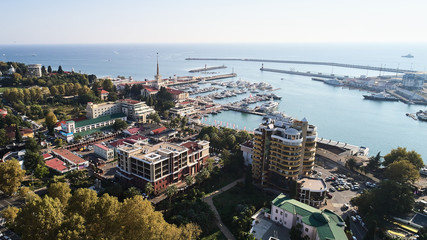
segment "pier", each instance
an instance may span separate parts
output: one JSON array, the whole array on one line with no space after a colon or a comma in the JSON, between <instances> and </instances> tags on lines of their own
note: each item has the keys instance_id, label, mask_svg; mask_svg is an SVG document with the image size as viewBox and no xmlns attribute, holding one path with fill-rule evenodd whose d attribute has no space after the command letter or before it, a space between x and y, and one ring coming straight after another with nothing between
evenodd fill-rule
<instances>
[{"instance_id":1,"label":"pier","mask_svg":"<svg viewBox=\"0 0 427 240\"><path fill-rule=\"evenodd\" d=\"M235 77L238 75L235 73L229 73L231 74L226 74L218 75L207 77L203 77L197 78L201 81L210 81L220 79L222 79Z\"/></svg>"},{"instance_id":2,"label":"pier","mask_svg":"<svg viewBox=\"0 0 427 240\"><path fill-rule=\"evenodd\" d=\"M252 110L244 109L240 107L228 106L223 105L223 108L226 108L230 110L237 111L239 112L252 114L262 116L266 115L266 113L260 112L259 112Z\"/></svg>"},{"instance_id":3,"label":"pier","mask_svg":"<svg viewBox=\"0 0 427 240\"><path fill-rule=\"evenodd\" d=\"M308 72L304 72L285 70L275 69L265 68L263 67L259 69L262 71L274 72L287 74L294 75L306 76L313 77L319 77L331 79L336 79L334 78L340 79L344 79L344 76L339 76L332 74L316 73Z\"/></svg>"},{"instance_id":4,"label":"pier","mask_svg":"<svg viewBox=\"0 0 427 240\"><path fill-rule=\"evenodd\" d=\"M262 62L285 63L294 64L317 65L321 65L337 67L350 68L369 70L385 72L401 73L410 72L418 72L414 70L401 69L397 68L391 68L381 67L369 66L350 64L341 63L327 62L305 61L282 60L259 59L236 58L187 58L184 60L206 60L213 61L211 60L232 61L243 61Z\"/></svg>"},{"instance_id":5,"label":"pier","mask_svg":"<svg viewBox=\"0 0 427 240\"><path fill-rule=\"evenodd\" d=\"M221 66L207 67L206 64L204 68L200 68L189 70L190 73L201 72L206 72L212 70L221 69L228 68L224 65Z\"/></svg>"}]
</instances>

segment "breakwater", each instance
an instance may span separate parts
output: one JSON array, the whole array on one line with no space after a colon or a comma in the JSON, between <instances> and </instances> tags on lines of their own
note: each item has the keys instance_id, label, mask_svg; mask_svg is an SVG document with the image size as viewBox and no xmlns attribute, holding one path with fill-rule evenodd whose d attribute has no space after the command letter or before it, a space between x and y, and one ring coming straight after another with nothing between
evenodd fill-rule
<instances>
[{"instance_id":1,"label":"breakwater","mask_svg":"<svg viewBox=\"0 0 427 240\"><path fill-rule=\"evenodd\" d=\"M263 68L263 67L259 69L262 71L274 72L295 75L305 76L314 77L319 77L331 79L337 78L338 79L344 79L344 77L343 76L339 76L332 74L317 73L309 72L301 72L297 71L281 70L277 69Z\"/></svg>"},{"instance_id":2,"label":"breakwater","mask_svg":"<svg viewBox=\"0 0 427 240\"><path fill-rule=\"evenodd\" d=\"M221 69L228 68L224 65L211 67L207 67L206 65L204 66L206 67L200 68L189 70L190 73L201 72L206 72L212 70Z\"/></svg>"},{"instance_id":3,"label":"breakwater","mask_svg":"<svg viewBox=\"0 0 427 240\"><path fill-rule=\"evenodd\" d=\"M210 60L233 61L244 61L261 62L284 63L294 64L317 65L333 66L335 67L352 68L370 70L385 72L401 73L410 72L418 72L414 70L401 69L397 68L376 67L374 66L349 64L341 63L328 62L306 61L283 60L260 59L237 58L187 58L184 60Z\"/></svg>"}]
</instances>

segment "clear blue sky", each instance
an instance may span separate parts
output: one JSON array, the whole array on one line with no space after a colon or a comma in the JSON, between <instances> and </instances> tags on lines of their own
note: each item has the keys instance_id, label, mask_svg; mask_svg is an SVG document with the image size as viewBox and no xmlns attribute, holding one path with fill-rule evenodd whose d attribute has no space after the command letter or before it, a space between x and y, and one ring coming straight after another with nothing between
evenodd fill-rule
<instances>
[{"instance_id":1,"label":"clear blue sky","mask_svg":"<svg viewBox=\"0 0 427 240\"><path fill-rule=\"evenodd\" d=\"M43 0L6 0L1 2L0 17L2 24L0 32L0 44L14 44L113 43L178 43L211 42L215 43L240 42L399 42L427 42L427 32L425 28L427 21L427 1L423 0L270 0L212 0L208 1L198 0L84 0L63 1Z\"/></svg>"}]
</instances>

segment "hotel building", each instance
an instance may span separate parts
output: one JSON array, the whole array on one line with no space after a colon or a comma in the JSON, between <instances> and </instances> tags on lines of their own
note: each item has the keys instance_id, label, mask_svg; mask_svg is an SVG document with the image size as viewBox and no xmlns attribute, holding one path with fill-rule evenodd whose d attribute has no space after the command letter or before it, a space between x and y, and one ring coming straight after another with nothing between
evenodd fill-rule
<instances>
[{"instance_id":1,"label":"hotel building","mask_svg":"<svg viewBox=\"0 0 427 240\"><path fill-rule=\"evenodd\" d=\"M90 119L98 118L98 117L116 114L121 113L125 114L129 120L133 120L139 122L146 123L148 115L155 112L155 110L146 105L145 102L138 101L129 99L121 99L114 102L110 102L98 104L95 104L91 102L88 103L86 108L87 114L86 112L86 117Z\"/></svg>"},{"instance_id":2,"label":"hotel building","mask_svg":"<svg viewBox=\"0 0 427 240\"><path fill-rule=\"evenodd\" d=\"M118 165L116 174L122 184L135 186L143 189L149 181L153 186L155 193L162 192L171 184L185 181L185 176L194 175L203 168L209 155L209 141L198 141L196 142L186 142L179 144L164 142L152 145L142 142L137 142L133 144L128 144L124 142L117 147Z\"/></svg>"},{"instance_id":3,"label":"hotel building","mask_svg":"<svg viewBox=\"0 0 427 240\"><path fill-rule=\"evenodd\" d=\"M317 133L317 129L314 125L309 125L305 118L301 121L296 120L282 114L280 115L275 115L265 119L254 132L254 140L252 158L252 175L255 182L262 185L275 187L284 190L289 190L292 183L302 176L310 176L314 165Z\"/></svg>"}]
</instances>

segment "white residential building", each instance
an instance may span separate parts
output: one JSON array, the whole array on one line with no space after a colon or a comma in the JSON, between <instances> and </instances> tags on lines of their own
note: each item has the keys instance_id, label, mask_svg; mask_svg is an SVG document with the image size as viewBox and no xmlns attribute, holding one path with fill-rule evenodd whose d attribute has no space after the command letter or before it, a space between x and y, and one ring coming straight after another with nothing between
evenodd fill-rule
<instances>
[{"instance_id":1,"label":"white residential building","mask_svg":"<svg viewBox=\"0 0 427 240\"><path fill-rule=\"evenodd\" d=\"M109 161L110 160L114 159L114 150L111 148L109 148L101 144L94 144L94 153L96 154L105 160Z\"/></svg>"},{"instance_id":2,"label":"white residential building","mask_svg":"<svg viewBox=\"0 0 427 240\"><path fill-rule=\"evenodd\" d=\"M27 64L28 71L31 76L37 77L41 77L42 75L42 70L41 72L42 65L40 64L29 64L28 66Z\"/></svg>"}]
</instances>

